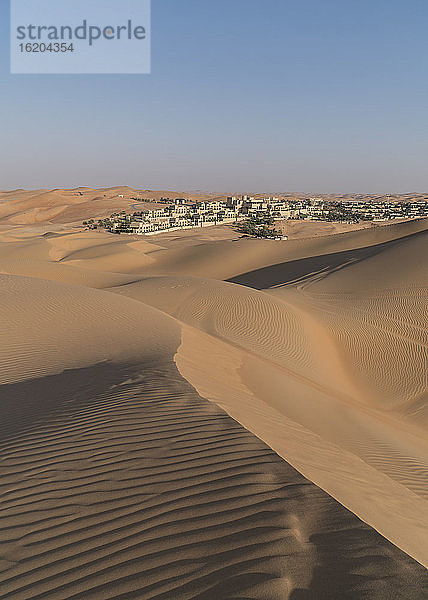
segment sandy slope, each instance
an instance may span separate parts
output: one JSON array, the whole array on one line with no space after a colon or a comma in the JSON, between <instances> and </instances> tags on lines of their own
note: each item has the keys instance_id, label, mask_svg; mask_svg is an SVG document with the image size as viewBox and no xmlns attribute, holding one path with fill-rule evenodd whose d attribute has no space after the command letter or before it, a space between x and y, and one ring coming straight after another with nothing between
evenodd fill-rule
<instances>
[{"instance_id":1,"label":"sandy slope","mask_svg":"<svg viewBox=\"0 0 428 600\"><path fill-rule=\"evenodd\" d=\"M417 222L283 243L244 239L207 241L190 236L187 245L89 232L47 231L46 225L5 229L0 239L0 386L1 446L0 598L191 599L424 598L425 570L409 556L427 565L426 431L423 419L426 396L426 333L427 243L426 222Z\"/></svg>"},{"instance_id":2,"label":"sandy slope","mask_svg":"<svg viewBox=\"0 0 428 600\"><path fill-rule=\"evenodd\" d=\"M144 281L119 287L118 292L156 306L192 327L226 343L220 354L240 363L227 377L222 368L220 380L207 387L206 381L214 346L206 338L186 337L180 350L180 361L187 362L187 368L182 371L201 393L217 401L249 428L307 475L308 460L301 462L299 445L291 450L288 438L280 436L288 419L317 434L322 441L319 453L313 455L310 465L311 478L387 536L420 560L427 562L426 545L419 535L428 525L426 518L427 504L414 495L426 492L426 458L428 449L422 431L394 417L387 416L375 406L371 406L336 345L336 338L298 305L232 284L193 278L149 278ZM368 487L374 473L366 470L366 464L391 478L390 485L378 488L375 504L372 494L361 494L361 478ZM249 391L259 399L259 411L275 410L278 430L272 425L273 417L261 422L254 413L247 412ZM242 383L245 394L235 396L234 402L225 398L225 388L236 386L236 378ZM346 462L344 456L331 451L330 443L352 454ZM335 477L339 466L346 474L346 485ZM392 489L397 503L393 507L389 499ZM299 444L306 443L303 435Z\"/></svg>"},{"instance_id":3,"label":"sandy slope","mask_svg":"<svg viewBox=\"0 0 428 600\"><path fill-rule=\"evenodd\" d=\"M143 312L136 302L124 302L114 295L77 286L23 277L0 275L0 303L2 316L0 333L2 340L8 340L0 347L0 384L12 383L27 379L57 374L69 368L80 368L106 361L126 360L140 352L157 352L164 347L171 334L172 321L146 306ZM141 322L146 324L143 337L136 329ZM180 331L177 326L175 336Z\"/></svg>"},{"instance_id":4,"label":"sandy slope","mask_svg":"<svg viewBox=\"0 0 428 600\"><path fill-rule=\"evenodd\" d=\"M34 232L23 235L14 230L7 230L0 239L0 273L31 276L98 288L104 288L125 282L133 281L137 278L131 273L138 273L154 260L149 255L160 247L141 240L137 241L123 236L113 236L104 232L75 232L34 234Z\"/></svg>"},{"instance_id":5,"label":"sandy slope","mask_svg":"<svg viewBox=\"0 0 428 600\"><path fill-rule=\"evenodd\" d=\"M360 382L374 398L378 405L388 410L414 417L415 422L426 426L426 408L428 349L427 313L428 299L428 233L400 241L381 252L321 279L306 282L297 287L330 325L346 352L344 360L348 360ZM357 316L361 327L353 327ZM374 361L371 353L375 353Z\"/></svg>"},{"instance_id":6,"label":"sandy slope","mask_svg":"<svg viewBox=\"0 0 428 600\"><path fill-rule=\"evenodd\" d=\"M2 429L0 448L2 464L0 524L2 599L116 598L258 598L343 597L422 598L423 569L295 470L213 404L203 401L178 373L172 359L180 341L178 324L157 311L132 300L104 292L40 280L2 276L1 307L7 314L6 325L15 333L16 343L2 348L1 363L12 367L2 371L1 401ZM11 340L14 334L2 331Z\"/></svg>"},{"instance_id":7,"label":"sandy slope","mask_svg":"<svg viewBox=\"0 0 428 600\"><path fill-rule=\"evenodd\" d=\"M403 223L365 229L329 236L318 236L314 238L272 242L271 240L251 239L211 242L178 249L173 248L159 253L156 258L156 263L150 271L155 274L173 275L177 274L222 279L230 279L254 270L305 258L311 258L361 248L388 242L427 229L428 219L422 219Z\"/></svg>"}]
</instances>

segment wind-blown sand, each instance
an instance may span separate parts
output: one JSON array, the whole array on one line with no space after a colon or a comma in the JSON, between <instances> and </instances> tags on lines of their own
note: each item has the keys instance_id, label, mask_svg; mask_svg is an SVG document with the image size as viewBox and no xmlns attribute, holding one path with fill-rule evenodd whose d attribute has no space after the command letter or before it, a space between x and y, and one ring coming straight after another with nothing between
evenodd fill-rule
<instances>
[{"instance_id":1,"label":"wind-blown sand","mask_svg":"<svg viewBox=\"0 0 428 600\"><path fill-rule=\"evenodd\" d=\"M1 414L0 599L226 599L425 598L428 562L426 405L428 248L427 222L419 221L288 242L217 239L189 236L169 244L167 236L146 239L23 224L17 206L0 235L0 410Z\"/></svg>"}]
</instances>

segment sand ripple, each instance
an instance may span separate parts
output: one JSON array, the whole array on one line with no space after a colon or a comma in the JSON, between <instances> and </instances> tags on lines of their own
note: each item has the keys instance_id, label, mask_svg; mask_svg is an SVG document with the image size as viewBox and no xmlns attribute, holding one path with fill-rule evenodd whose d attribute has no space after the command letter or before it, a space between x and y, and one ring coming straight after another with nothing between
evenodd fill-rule
<instances>
[{"instance_id":1,"label":"sand ripple","mask_svg":"<svg viewBox=\"0 0 428 600\"><path fill-rule=\"evenodd\" d=\"M265 600L284 598L422 598L423 569L289 466L270 449L212 404L201 399L177 372L173 364L157 362L135 367L100 365L34 381L1 386L2 398L16 401L38 390L33 402L39 404L39 417L3 437L0 448L3 471L0 516L2 597L8 600L115 599L197 599L258 598Z\"/></svg>"}]
</instances>

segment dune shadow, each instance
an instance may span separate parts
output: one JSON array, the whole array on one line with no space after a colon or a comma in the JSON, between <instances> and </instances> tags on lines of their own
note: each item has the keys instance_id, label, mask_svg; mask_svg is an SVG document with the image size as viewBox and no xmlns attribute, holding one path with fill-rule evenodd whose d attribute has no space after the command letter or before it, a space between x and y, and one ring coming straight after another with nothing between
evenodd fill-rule
<instances>
[{"instance_id":1,"label":"dune shadow","mask_svg":"<svg viewBox=\"0 0 428 600\"><path fill-rule=\"evenodd\" d=\"M317 275L322 276L342 268L352 263L362 261L383 251L388 248L400 243L407 238L427 234L423 231L375 245L311 257L288 261L250 271L231 278L226 281L260 290L298 282Z\"/></svg>"},{"instance_id":2,"label":"dune shadow","mask_svg":"<svg viewBox=\"0 0 428 600\"><path fill-rule=\"evenodd\" d=\"M78 408L90 403L94 397L98 397L133 374L136 370L136 366L115 366L108 362L104 362L89 367L67 370L59 374L30 379L0 386L0 440L24 431L28 428L32 428L39 423L45 423L47 419L63 412L68 407Z\"/></svg>"}]
</instances>

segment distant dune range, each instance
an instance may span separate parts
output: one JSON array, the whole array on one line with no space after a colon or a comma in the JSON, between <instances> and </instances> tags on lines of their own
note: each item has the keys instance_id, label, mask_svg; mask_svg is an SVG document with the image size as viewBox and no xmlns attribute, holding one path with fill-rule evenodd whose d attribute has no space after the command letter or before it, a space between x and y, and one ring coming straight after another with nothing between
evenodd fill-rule
<instances>
[{"instance_id":1,"label":"distant dune range","mask_svg":"<svg viewBox=\"0 0 428 600\"><path fill-rule=\"evenodd\" d=\"M421 599L426 597L428 556L427 463L427 392L428 220L310 238L281 242L244 239L226 229L136 238L79 230L67 225L63 215L86 217L91 204L62 210L58 228L52 216L62 203L46 192L52 213L40 215L40 223L26 219L37 212L37 196L15 191L15 204L3 196L0 230L0 417L1 496L0 517L0 599L199 599Z\"/></svg>"},{"instance_id":2,"label":"distant dune range","mask_svg":"<svg viewBox=\"0 0 428 600\"><path fill-rule=\"evenodd\" d=\"M84 219L99 218L108 216L112 213L124 210L130 212L136 203L132 198L146 198L152 200L158 200L164 197L176 198L182 196L183 192L143 190L136 190L127 186L120 186L111 188L93 189L84 187L73 189L62 189L50 190L46 189L30 191L21 189L4 192L0 191L0 219L11 224L17 224L26 225L47 223L66 224L73 222L80 222ZM218 198L216 194L185 192L186 198L197 201Z\"/></svg>"}]
</instances>

